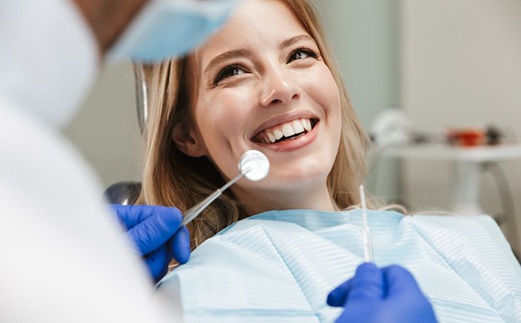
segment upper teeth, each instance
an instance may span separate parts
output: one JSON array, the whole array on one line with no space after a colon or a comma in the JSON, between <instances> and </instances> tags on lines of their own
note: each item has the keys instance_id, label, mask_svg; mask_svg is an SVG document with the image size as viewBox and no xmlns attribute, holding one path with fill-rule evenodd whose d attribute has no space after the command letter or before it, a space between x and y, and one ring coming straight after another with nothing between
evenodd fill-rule
<instances>
[{"instance_id":1,"label":"upper teeth","mask_svg":"<svg viewBox=\"0 0 521 323\"><path fill-rule=\"evenodd\" d=\"M312 129L311 125L311 121L308 119L299 119L278 125L272 128L268 129L264 131L260 138L262 142L269 143L273 143L283 137L290 137L304 132L305 131L309 131Z\"/></svg>"}]
</instances>

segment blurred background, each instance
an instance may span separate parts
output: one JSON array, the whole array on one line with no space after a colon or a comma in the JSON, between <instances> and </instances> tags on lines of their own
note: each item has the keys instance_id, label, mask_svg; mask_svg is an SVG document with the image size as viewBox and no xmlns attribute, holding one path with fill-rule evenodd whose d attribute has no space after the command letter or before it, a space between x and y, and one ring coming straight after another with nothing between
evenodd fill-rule
<instances>
[{"instance_id":1,"label":"blurred background","mask_svg":"<svg viewBox=\"0 0 521 323\"><path fill-rule=\"evenodd\" d=\"M366 130L373 134L376 122L389 107L399 110L409 131L407 144L427 138L444 138L447 128L453 128L494 126L503 136L503 141L513 148L508 158L496 160L495 153L491 155L492 163L482 162L474 186L481 211L496 217L514 249L521 250L521 200L516 197L521 195L521 154L516 144L521 137L521 0L313 0L321 15L355 108ZM95 169L105 187L120 181L139 181L143 147L137 120L134 77L130 63L108 64L74 121L63 131ZM452 151L441 153L388 153L383 148L375 157L367 187L375 194L405 205L412 211L445 210L452 211L454 207L454 182L458 177L458 158ZM468 154L470 147L457 156Z\"/></svg>"}]
</instances>

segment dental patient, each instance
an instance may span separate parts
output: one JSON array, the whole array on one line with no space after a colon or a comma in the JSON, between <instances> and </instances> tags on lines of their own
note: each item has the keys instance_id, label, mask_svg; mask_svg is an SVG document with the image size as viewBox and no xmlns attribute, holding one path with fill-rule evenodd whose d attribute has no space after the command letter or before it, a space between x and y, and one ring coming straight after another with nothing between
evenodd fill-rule
<instances>
[{"instance_id":1,"label":"dental patient","mask_svg":"<svg viewBox=\"0 0 521 323\"><path fill-rule=\"evenodd\" d=\"M244 151L257 149L267 156L271 164L269 176L256 182L242 178L188 225L193 251L189 262L169 272L158 285L158 291L183 308L185 322L332 322L342 313L342 308L329 306L326 302L329 292L351 275L363 261L362 222L358 187L366 177L366 156L370 143L356 116L315 12L307 0L251 0L242 2L226 25L189 56L145 68L151 96L143 186L139 204L175 206L184 212L238 174L237 163ZM411 272L433 307L437 319L441 322L521 322L521 270L500 230L491 218L484 216L467 217L427 215L404 215L402 208L383 205L373 198L368 201L368 220L372 233L375 264L381 267L397 263Z\"/></svg>"}]
</instances>

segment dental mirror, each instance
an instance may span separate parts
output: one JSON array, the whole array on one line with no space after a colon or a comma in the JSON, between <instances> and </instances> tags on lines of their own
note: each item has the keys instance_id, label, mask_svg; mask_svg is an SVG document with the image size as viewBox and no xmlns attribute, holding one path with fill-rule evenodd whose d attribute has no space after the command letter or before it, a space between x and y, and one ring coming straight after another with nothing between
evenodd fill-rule
<instances>
[{"instance_id":1,"label":"dental mirror","mask_svg":"<svg viewBox=\"0 0 521 323\"><path fill-rule=\"evenodd\" d=\"M238 165L240 172L237 176L218 189L205 199L186 211L183 218L182 225L185 225L189 223L194 219L210 204L222 194L222 192L232 185L244 176L249 180L254 181L258 181L266 177L269 171L270 166L269 161L265 155L259 151L255 150L248 150L242 155Z\"/></svg>"},{"instance_id":2,"label":"dental mirror","mask_svg":"<svg viewBox=\"0 0 521 323\"><path fill-rule=\"evenodd\" d=\"M238 165L239 169L244 176L251 181L258 181L266 177L269 171L270 165L269 161L265 155L259 151L255 150L247 150L242 156Z\"/></svg>"}]
</instances>

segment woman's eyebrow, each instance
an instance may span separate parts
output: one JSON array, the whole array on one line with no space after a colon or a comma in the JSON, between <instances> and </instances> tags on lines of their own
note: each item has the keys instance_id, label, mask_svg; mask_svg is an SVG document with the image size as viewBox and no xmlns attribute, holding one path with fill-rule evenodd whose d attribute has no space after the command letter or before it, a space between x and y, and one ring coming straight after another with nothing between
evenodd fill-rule
<instances>
[{"instance_id":1,"label":"woman's eyebrow","mask_svg":"<svg viewBox=\"0 0 521 323\"><path fill-rule=\"evenodd\" d=\"M212 66L220 64L222 62L239 57L243 57L248 55L249 51L242 49L238 49L240 50L234 50L228 51L218 55L210 60L209 64L205 67L204 74L207 74Z\"/></svg>"},{"instance_id":2,"label":"woman's eyebrow","mask_svg":"<svg viewBox=\"0 0 521 323\"><path fill-rule=\"evenodd\" d=\"M303 34L301 35L295 36L283 41L280 46L281 49L283 49L301 41L313 41L314 43L314 39L309 35L307 34Z\"/></svg>"}]
</instances>

